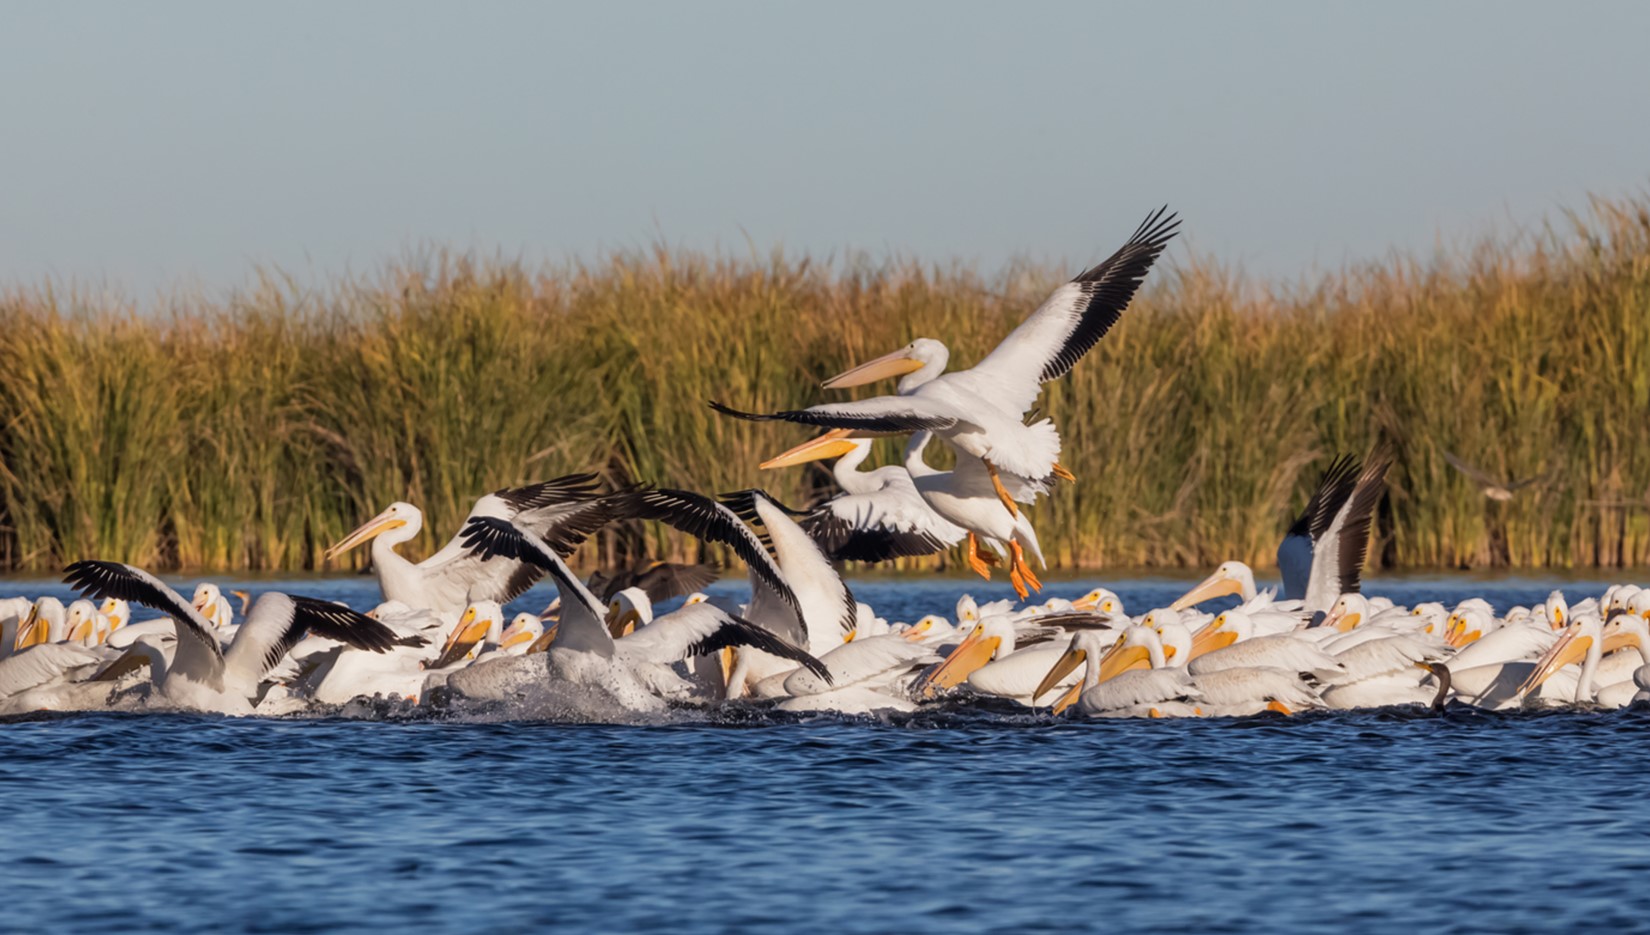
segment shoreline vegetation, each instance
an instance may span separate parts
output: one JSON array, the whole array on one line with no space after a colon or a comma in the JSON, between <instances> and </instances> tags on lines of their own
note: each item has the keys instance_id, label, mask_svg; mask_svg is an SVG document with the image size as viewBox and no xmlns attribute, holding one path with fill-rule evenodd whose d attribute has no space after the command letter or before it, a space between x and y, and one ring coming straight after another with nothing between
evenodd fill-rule
<instances>
[{"instance_id":1,"label":"shoreline vegetation","mask_svg":"<svg viewBox=\"0 0 1650 935\"><path fill-rule=\"evenodd\" d=\"M972 364L1036 306L1069 271L1017 265L990 277L967 268L907 261L822 263L799 257L730 258L661 249L541 267L434 252L315 291L273 272L223 299L177 293L156 313L104 292L45 284L0 291L0 571L46 572L85 556L194 571L318 570L325 547L396 499L424 509L427 530L408 552L426 556L452 535L477 495L499 487L581 471L714 493L760 485L797 507L827 486L823 469L759 472L755 464L805 439L804 429L725 420L705 406L709 398L760 411L829 399L818 380L923 335L947 342L959 367ZM1421 258L1391 256L1284 286L1259 284L1208 259L1176 254L1156 269L1120 324L1040 401L1063 432L1063 462L1078 477L1031 511L1052 569L1208 567L1229 558L1271 568L1277 542L1330 457L1389 443L1397 451L1371 549L1373 563L1392 568L1641 566L1650 563L1650 196L1593 205L1544 229ZM667 529L609 529L578 556L585 567L635 558L722 559ZM1501 479L1540 478L1503 503L1446 460L1445 450ZM896 441L878 443L878 464L898 456Z\"/></svg>"}]
</instances>

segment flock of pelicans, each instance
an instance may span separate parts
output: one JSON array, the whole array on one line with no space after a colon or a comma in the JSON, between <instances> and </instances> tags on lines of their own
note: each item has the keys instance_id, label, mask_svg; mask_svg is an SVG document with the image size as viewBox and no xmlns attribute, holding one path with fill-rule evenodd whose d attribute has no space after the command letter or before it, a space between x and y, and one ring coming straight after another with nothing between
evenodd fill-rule
<instances>
[{"instance_id":1,"label":"flock of pelicans","mask_svg":"<svg viewBox=\"0 0 1650 935\"><path fill-rule=\"evenodd\" d=\"M1060 436L1050 420L1029 415L1044 383L1060 378L1116 323L1179 224L1159 209L1110 258L1063 285L975 367L947 372L946 346L925 338L825 382L833 390L899 377L894 394L764 414L711 405L738 418L816 425L825 433L761 465L772 469L832 458L839 493L799 513L755 489L714 499L694 492L641 485L608 490L586 474L483 495L454 539L417 564L394 550L420 534L423 516L414 505L396 502L327 551L328 560L368 542L383 601L366 613L335 602L274 592L234 602L210 583L186 599L146 571L113 561L75 561L65 577L82 600L0 598L0 716L49 710L180 709L242 715L325 711L361 698L415 704L471 702L594 717L741 700L790 711L907 712L935 699L983 696L1097 717L1223 716L1458 702L1499 709L1540 700L1622 707L1650 690L1650 590L1622 584L1570 606L1561 594L1499 616L1485 600L1403 607L1360 593L1371 516L1384 491L1390 455L1336 458L1277 550L1283 589L1258 590L1249 566L1229 561L1173 604L1130 616L1117 594L1099 588L1075 600L1031 601L1042 557L1026 506L1073 477L1059 462ZM931 554L954 548L983 578L1004 565L1020 602L959 600L954 617L890 623L852 595L837 565ZM606 524L657 521L732 552L749 569L748 603L705 596L714 568L657 564L582 580L565 563L576 547ZM547 575L559 593L545 613L504 619L502 607ZM861 471L875 437L910 435L902 464ZM930 467L924 453L936 438L952 450L952 470ZM1240 606L1214 615L1199 606L1235 594ZM678 609L655 615L654 605L687 595ZM134 604L160 616L133 621Z\"/></svg>"}]
</instances>

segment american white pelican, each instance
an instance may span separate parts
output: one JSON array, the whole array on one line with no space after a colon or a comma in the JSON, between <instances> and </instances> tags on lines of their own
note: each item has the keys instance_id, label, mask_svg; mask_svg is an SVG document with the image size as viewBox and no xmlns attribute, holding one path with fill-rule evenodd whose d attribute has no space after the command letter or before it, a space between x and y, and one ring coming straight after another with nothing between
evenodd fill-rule
<instances>
[{"instance_id":1,"label":"american white pelican","mask_svg":"<svg viewBox=\"0 0 1650 935\"><path fill-rule=\"evenodd\" d=\"M989 566L997 561L979 547L981 540L1009 561L1009 579L1022 600L1042 586L1026 557L1034 559L1040 568L1045 565L1035 530L1024 510L1011 514L998 508L993 487L1003 487L1003 479L991 477L979 459L959 452L952 471L940 471L928 465L922 456L930 435L922 431L913 436L907 449L905 465L920 495L936 514L969 532L963 555L970 568L989 580ZM1014 500L1029 503L1044 489L1041 484L1010 476L1007 489Z\"/></svg>"},{"instance_id":2,"label":"american white pelican","mask_svg":"<svg viewBox=\"0 0 1650 935\"><path fill-rule=\"evenodd\" d=\"M687 605L620 640L614 640L604 618L604 608L552 548L537 535L498 517L472 517L459 535L466 548L531 563L550 575L564 598L556 637L542 662L550 679L600 689L625 709L636 711L662 710L664 703L648 686L649 681L667 677L668 667L689 657L737 646L756 650L810 669L828 681L830 674L809 653L767 629L706 602ZM518 671L537 664L534 654L456 672L447 685L462 693L475 697L486 672Z\"/></svg>"},{"instance_id":3,"label":"american white pelican","mask_svg":"<svg viewBox=\"0 0 1650 935\"><path fill-rule=\"evenodd\" d=\"M1346 455L1334 461L1325 472L1305 510L1287 532L1278 550L1278 565L1284 582L1284 601L1299 601L1302 612L1311 616L1327 612L1340 595L1359 592L1374 509L1385 489L1385 476L1391 464L1391 457L1382 451L1360 469L1357 461ZM1257 597L1252 571L1242 562L1227 562L1170 606L1177 611L1220 596L1239 593L1246 602Z\"/></svg>"},{"instance_id":4,"label":"american white pelican","mask_svg":"<svg viewBox=\"0 0 1650 935\"><path fill-rule=\"evenodd\" d=\"M912 686L912 695L926 697L961 684L976 692L1006 698L1028 706L1054 700L1034 693L1041 679L1064 652L1069 633L1081 629L1112 631L1119 619L1096 614L1077 612L1019 618L1001 613L983 618L939 665L929 670ZM1046 689L1048 694L1076 683L1076 673Z\"/></svg>"},{"instance_id":5,"label":"american white pelican","mask_svg":"<svg viewBox=\"0 0 1650 935\"><path fill-rule=\"evenodd\" d=\"M928 555L946 550L961 540L967 532L938 515L924 500L906 467L892 464L863 472L857 469L871 453L871 439L851 437L849 429L835 429L759 465L763 469L773 469L836 457L831 472L842 492L815 506L800 523L831 560L875 563L896 558Z\"/></svg>"},{"instance_id":6,"label":"american white pelican","mask_svg":"<svg viewBox=\"0 0 1650 935\"><path fill-rule=\"evenodd\" d=\"M495 645L501 640L503 628L503 609L497 601L481 600L470 603L461 616L457 626L453 628L439 656L428 667L432 669L442 669L471 658L485 642Z\"/></svg>"},{"instance_id":7,"label":"american white pelican","mask_svg":"<svg viewBox=\"0 0 1650 935\"><path fill-rule=\"evenodd\" d=\"M65 581L81 592L97 598L117 597L168 614L175 623L177 645L171 667L152 676L161 699L177 707L231 714L252 714L264 674L284 657L290 647L310 631L364 650L382 652L394 644L394 633L380 623L337 603L269 591L258 600L227 652L220 646L211 623L167 585L140 569L114 562L81 560L67 567Z\"/></svg>"},{"instance_id":8,"label":"american white pelican","mask_svg":"<svg viewBox=\"0 0 1650 935\"><path fill-rule=\"evenodd\" d=\"M777 706L782 710L796 712L832 712L848 714L866 714L881 711L911 711L916 707L905 691L909 683L922 669L939 660L932 649L897 635L884 635L842 644L821 656L819 662L830 676L805 668L770 678L757 686L755 696L783 698Z\"/></svg>"},{"instance_id":9,"label":"american white pelican","mask_svg":"<svg viewBox=\"0 0 1650 935\"><path fill-rule=\"evenodd\" d=\"M47 595L38 598L31 604L27 614L17 625L6 647L9 652L19 652L34 646L61 641L66 631L67 612L60 599Z\"/></svg>"},{"instance_id":10,"label":"american white pelican","mask_svg":"<svg viewBox=\"0 0 1650 935\"><path fill-rule=\"evenodd\" d=\"M901 394L765 414L741 412L712 401L718 411L744 419L776 420L873 433L898 434L931 429L960 451L980 459L991 480L997 481L999 470L1036 481L1067 473L1058 464L1060 442L1057 430L1047 418L1028 425L1024 419L1044 384L1065 375L1121 316L1153 264L1175 233L1179 221L1164 208L1150 215L1117 253L1061 286L989 354L971 369L943 373L949 356L941 343L926 338L826 381L827 388L856 386L905 373ZM997 492L1009 513L1018 513L1008 492L996 483Z\"/></svg>"},{"instance_id":11,"label":"american white pelican","mask_svg":"<svg viewBox=\"0 0 1650 935\"><path fill-rule=\"evenodd\" d=\"M413 608L433 610L441 614L457 616L471 601L486 599L506 603L525 592L542 575L533 564L500 559L483 560L454 540L422 562L414 563L396 553L395 546L413 540L422 529L423 517L417 506L397 501L323 553L326 561L370 540L373 565L384 599L400 601ZM493 517L516 521L565 554L622 512L627 491L603 496L593 474L570 475L534 485L495 491L477 500L468 517Z\"/></svg>"},{"instance_id":12,"label":"american white pelican","mask_svg":"<svg viewBox=\"0 0 1650 935\"><path fill-rule=\"evenodd\" d=\"M115 686L112 682L86 683L105 661L105 654L77 643L51 642L33 645L0 660L0 715L34 711L93 708L104 705ZM77 696L70 702L65 695Z\"/></svg>"},{"instance_id":13,"label":"american white pelican","mask_svg":"<svg viewBox=\"0 0 1650 935\"><path fill-rule=\"evenodd\" d=\"M1032 692L1035 697L1043 697L1081 665L1084 673L1076 688L1075 704L1082 715L1091 717L1169 701L1197 702L1201 697L1188 671L1181 667L1166 667L1162 643L1154 629L1141 626L1130 626L1108 646L1107 638L1098 631L1080 631L1073 636L1067 648ZM1057 714L1071 703L1063 699L1055 705Z\"/></svg>"},{"instance_id":14,"label":"american white pelican","mask_svg":"<svg viewBox=\"0 0 1650 935\"><path fill-rule=\"evenodd\" d=\"M749 568L752 598L741 615L818 656L836 647L858 626L857 601L812 539L790 517L791 512L760 491L746 491L730 495L724 504L690 491L657 488L639 492L631 506L633 516L665 523L704 541L727 545ZM790 666L773 659L767 667L755 666L751 673L753 683ZM746 520L759 523L765 531L766 543L746 524Z\"/></svg>"},{"instance_id":15,"label":"american white pelican","mask_svg":"<svg viewBox=\"0 0 1650 935\"><path fill-rule=\"evenodd\" d=\"M1635 701L1650 700L1650 621L1635 612L1617 614L1603 629L1602 636L1606 648L1620 644L1625 645L1618 652L1635 654L1638 664L1627 678L1604 685L1596 692L1595 703L1607 708L1620 708Z\"/></svg>"},{"instance_id":16,"label":"american white pelican","mask_svg":"<svg viewBox=\"0 0 1650 935\"><path fill-rule=\"evenodd\" d=\"M225 600L219 587L212 582L203 582L196 587L191 603L204 619L221 631L233 624L234 612L228 601Z\"/></svg>"},{"instance_id":17,"label":"american white pelican","mask_svg":"<svg viewBox=\"0 0 1650 935\"><path fill-rule=\"evenodd\" d=\"M1322 680L1344 671L1335 658L1317 645L1292 633L1258 634L1252 618L1243 610L1231 610L1221 614L1194 634L1187 654L1189 671L1197 675L1229 668L1268 667L1297 672L1310 672Z\"/></svg>"},{"instance_id":18,"label":"american white pelican","mask_svg":"<svg viewBox=\"0 0 1650 935\"><path fill-rule=\"evenodd\" d=\"M1603 652L1603 623L1596 615L1576 616L1561 632L1553 645L1534 666L1533 670L1517 691L1521 699L1540 686L1566 666L1581 663L1581 668L1570 699L1577 704L1592 700L1597 691L1594 680Z\"/></svg>"},{"instance_id":19,"label":"american white pelican","mask_svg":"<svg viewBox=\"0 0 1650 935\"><path fill-rule=\"evenodd\" d=\"M446 639L458 625L428 609L413 609L398 601L385 601L366 614L381 623L395 635L394 645L382 653L353 653L331 641L306 639L293 649L292 657L306 654L292 683L318 703L340 705L357 698L397 698L420 703L433 672L427 667L446 644Z\"/></svg>"}]
</instances>

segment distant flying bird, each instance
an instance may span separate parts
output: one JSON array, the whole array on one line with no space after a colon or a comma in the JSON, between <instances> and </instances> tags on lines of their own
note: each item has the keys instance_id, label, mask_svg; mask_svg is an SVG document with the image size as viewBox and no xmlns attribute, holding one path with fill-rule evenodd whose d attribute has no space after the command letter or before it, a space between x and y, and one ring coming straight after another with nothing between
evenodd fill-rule
<instances>
[{"instance_id":1,"label":"distant flying bird","mask_svg":"<svg viewBox=\"0 0 1650 935\"><path fill-rule=\"evenodd\" d=\"M1516 481L1504 483L1469 464L1447 450L1439 449L1445 460L1453 467L1478 485L1485 496L1499 502L1507 502L1512 500L1517 491L1534 484L1544 481L1549 475L1540 475Z\"/></svg>"}]
</instances>

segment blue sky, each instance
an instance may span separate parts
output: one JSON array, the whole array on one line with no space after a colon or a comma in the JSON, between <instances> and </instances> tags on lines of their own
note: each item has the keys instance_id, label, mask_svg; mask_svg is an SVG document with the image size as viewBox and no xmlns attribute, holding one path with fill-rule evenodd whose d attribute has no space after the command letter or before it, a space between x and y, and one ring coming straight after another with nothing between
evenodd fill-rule
<instances>
[{"instance_id":1,"label":"blue sky","mask_svg":"<svg viewBox=\"0 0 1650 935\"><path fill-rule=\"evenodd\" d=\"M0 284L62 279L117 285L141 297L178 281L223 288L246 282L254 264L277 264L307 278L371 270L422 245L443 245L539 260L665 243L710 249L893 253L998 266L1014 257L1079 263L1107 253L1150 208L1166 201L1184 213L1189 247L1265 276L1288 277L1398 250L1421 252L1582 206L1588 194L1641 194L1650 180L1650 4L1628 3L598 3L7 3L1 4Z\"/></svg>"}]
</instances>

